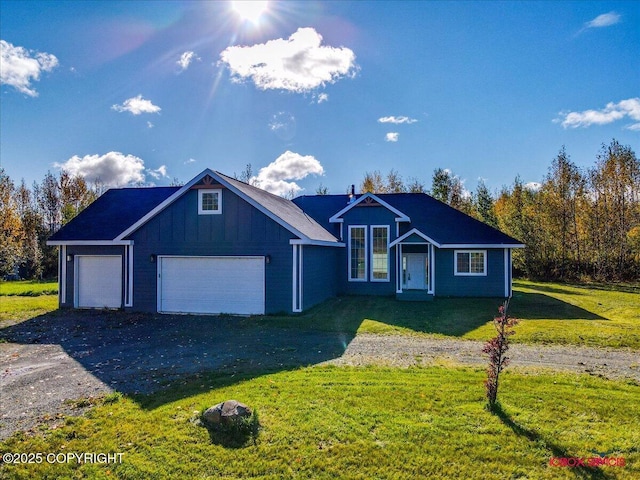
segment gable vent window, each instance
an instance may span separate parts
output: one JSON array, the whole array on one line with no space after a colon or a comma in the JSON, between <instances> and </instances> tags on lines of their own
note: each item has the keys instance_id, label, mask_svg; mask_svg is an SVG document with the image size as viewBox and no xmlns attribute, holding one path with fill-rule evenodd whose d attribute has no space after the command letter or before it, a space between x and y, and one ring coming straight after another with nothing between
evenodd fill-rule
<instances>
[{"instance_id":1,"label":"gable vent window","mask_svg":"<svg viewBox=\"0 0 640 480\"><path fill-rule=\"evenodd\" d=\"M455 253L455 275L468 276L486 276L487 266L486 251L467 251L457 250Z\"/></svg>"},{"instance_id":2,"label":"gable vent window","mask_svg":"<svg viewBox=\"0 0 640 480\"><path fill-rule=\"evenodd\" d=\"M198 191L198 214L202 215L213 214L222 214L222 193L220 189L202 189Z\"/></svg>"}]
</instances>

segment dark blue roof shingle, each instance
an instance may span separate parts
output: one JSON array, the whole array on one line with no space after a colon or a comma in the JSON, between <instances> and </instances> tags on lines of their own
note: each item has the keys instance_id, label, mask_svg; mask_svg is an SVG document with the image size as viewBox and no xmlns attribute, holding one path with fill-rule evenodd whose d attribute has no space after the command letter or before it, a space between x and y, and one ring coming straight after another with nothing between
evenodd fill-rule
<instances>
[{"instance_id":1,"label":"dark blue roof shingle","mask_svg":"<svg viewBox=\"0 0 640 480\"><path fill-rule=\"evenodd\" d=\"M181 187L151 187L149 188L132 188L110 189L96 200L71 221L50 237L49 241L73 241L112 240L178 190Z\"/></svg>"}]
</instances>

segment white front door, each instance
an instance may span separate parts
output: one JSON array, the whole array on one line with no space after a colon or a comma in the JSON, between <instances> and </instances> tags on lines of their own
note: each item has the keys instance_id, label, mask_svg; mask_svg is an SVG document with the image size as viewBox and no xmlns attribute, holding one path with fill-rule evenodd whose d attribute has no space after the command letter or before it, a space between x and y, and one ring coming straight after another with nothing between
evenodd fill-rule
<instances>
[{"instance_id":1,"label":"white front door","mask_svg":"<svg viewBox=\"0 0 640 480\"><path fill-rule=\"evenodd\" d=\"M403 255L404 283L403 287L406 289L416 289L423 290L427 289L427 255L420 253L408 253Z\"/></svg>"}]
</instances>

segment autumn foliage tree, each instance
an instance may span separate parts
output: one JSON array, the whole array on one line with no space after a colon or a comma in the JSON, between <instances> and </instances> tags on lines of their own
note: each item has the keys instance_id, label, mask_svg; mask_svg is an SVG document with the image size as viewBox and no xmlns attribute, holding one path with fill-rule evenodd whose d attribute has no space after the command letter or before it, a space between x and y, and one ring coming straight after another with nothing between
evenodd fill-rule
<instances>
[{"instance_id":1,"label":"autumn foliage tree","mask_svg":"<svg viewBox=\"0 0 640 480\"><path fill-rule=\"evenodd\" d=\"M488 355L489 363L487 370L487 378L485 381L486 394L489 408L493 409L497 401L499 385L500 375L503 370L509 363L510 359L506 354L509 348L509 337L515 333L513 327L519 322L508 315L508 310L509 300L507 299L499 308L499 315L493 319L493 323L497 331L497 335L487 342L483 347L482 352Z\"/></svg>"}]
</instances>

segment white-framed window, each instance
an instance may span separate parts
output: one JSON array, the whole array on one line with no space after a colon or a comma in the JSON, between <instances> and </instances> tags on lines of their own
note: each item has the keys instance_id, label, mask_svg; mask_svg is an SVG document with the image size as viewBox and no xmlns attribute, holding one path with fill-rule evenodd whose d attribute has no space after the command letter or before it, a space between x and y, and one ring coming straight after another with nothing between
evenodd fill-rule
<instances>
[{"instance_id":1,"label":"white-framed window","mask_svg":"<svg viewBox=\"0 0 640 480\"><path fill-rule=\"evenodd\" d=\"M389 226L371 226L372 249L371 270L371 281L389 281Z\"/></svg>"},{"instance_id":2,"label":"white-framed window","mask_svg":"<svg viewBox=\"0 0 640 480\"><path fill-rule=\"evenodd\" d=\"M200 189L198 192L198 215L217 214L222 214L222 191L219 189Z\"/></svg>"},{"instance_id":3,"label":"white-framed window","mask_svg":"<svg viewBox=\"0 0 640 480\"><path fill-rule=\"evenodd\" d=\"M486 250L454 250L454 274L458 276L487 276L487 254Z\"/></svg>"},{"instance_id":4,"label":"white-framed window","mask_svg":"<svg viewBox=\"0 0 640 480\"><path fill-rule=\"evenodd\" d=\"M349 226L348 231L349 236L348 241L349 248L348 255L348 262L349 266L348 279L350 281L366 281L367 277L367 230L366 226Z\"/></svg>"}]
</instances>

